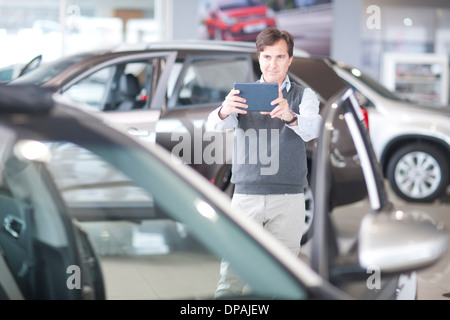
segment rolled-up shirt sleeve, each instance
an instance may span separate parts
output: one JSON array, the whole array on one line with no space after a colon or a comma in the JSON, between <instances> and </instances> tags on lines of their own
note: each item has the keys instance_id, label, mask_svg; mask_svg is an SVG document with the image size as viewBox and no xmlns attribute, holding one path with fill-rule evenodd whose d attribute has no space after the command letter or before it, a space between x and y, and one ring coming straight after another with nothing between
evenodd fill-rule
<instances>
[{"instance_id":1,"label":"rolled-up shirt sleeve","mask_svg":"<svg viewBox=\"0 0 450 320\"><path fill-rule=\"evenodd\" d=\"M316 138L319 136L322 119L321 115L319 113L319 107L320 103L317 97L315 92L309 88L305 88L302 99L299 108L301 114L297 114L298 121L297 125L292 126L286 125L290 128L295 132L306 142L307 142Z\"/></svg>"},{"instance_id":2,"label":"rolled-up shirt sleeve","mask_svg":"<svg viewBox=\"0 0 450 320\"><path fill-rule=\"evenodd\" d=\"M218 108L214 110L209 114L205 128L206 128L206 131L210 131L213 132L217 131L219 132L234 129L238 124L237 114L234 113L230 115L226 118L222 120L219 116L219 112L221 107L218 107Z\"/></svg>"}]
</instances>

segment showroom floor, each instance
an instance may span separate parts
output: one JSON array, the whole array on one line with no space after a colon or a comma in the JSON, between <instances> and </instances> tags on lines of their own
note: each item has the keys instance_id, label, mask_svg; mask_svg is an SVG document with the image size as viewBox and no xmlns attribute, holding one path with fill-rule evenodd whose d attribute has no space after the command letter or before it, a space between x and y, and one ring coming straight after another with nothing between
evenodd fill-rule
<instances>
[{"instance_id":1,"label":"showroom floor","mask_svg":"<svg viewBox=\"0 0 450 320\"><path fill-rule=\"evenodd\" d=\"M447 252L443 258L434 265L418 272L419 280L418 300L450 300L450 238ZM429 213L438 223L443 223L445 228L450 232L450 188L449 188L445 197L442 199L431 204L413 204L395 199L398 208L407 211L420 210Z\"/></svg>"},{"instance_id":2,"label":"showroom floor","mask_svg":"<svg viewBox=\"0 0 450 320\"><path fill-rule=\"evenodd\" d=\"M450 236L448 250L444 257L438 261L432 266L419 271L418 274L418 300L450 300ZM394 204L396 208L403 211L412 213L421 211L430 214L438 223L443 223L445 228L450 232L450 188L448 188L446 196L441 199L429 204L425 204L409 203L404 201L397 197L389 190L389 197ZM340 208L337 212L337 217L336 221L340 229L344 233L353 233L359 224L361 217L358 210L354 210L361 206L360 202L352 205Z\"/></svg>"},{"instance_id":3,"label":"showroom floor","mask_svg":"<svg viewBox=\"0 0 450 320\"><path fill-rule=\"evenodd\" d=\"M219 261L206 254L191 254L186 252L167 255L159 255L154 257L151 263L138 258L133 259L133 263L130 263L130 259L125 259L111 257L103 258L101 262L106 285L107 299L112 300L172 300L185 299L186 296L195 296L195 299L209 299L214 293L218 281ZM171 262L176 260L180 263L177 265ZM180 292L184 287L188 292Z\"/></svg>"}]
</instances>

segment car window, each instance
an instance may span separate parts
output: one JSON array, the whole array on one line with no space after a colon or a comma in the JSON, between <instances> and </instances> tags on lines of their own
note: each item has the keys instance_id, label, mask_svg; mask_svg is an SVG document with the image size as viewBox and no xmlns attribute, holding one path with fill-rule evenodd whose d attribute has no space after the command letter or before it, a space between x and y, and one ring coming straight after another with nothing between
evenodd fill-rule
<instances>
[{"instance_id":1,"label":"car window","mask_svg":"<svg viewBox=\"0 0 450 320\"><path fill-rule=\"evenodd\" d=\"M376 80L368 75L361 72L360 70L346 66L338 67L339 69L345 71L352 79L362 81L360 82L372 89L378 94L386 98L397 101L402 101L396 94L385 87Z\"/></svg>"},{"instance_id":2,"label":"car window","mask_svg":"<svg viewBox=\"0 0 450 320\"><path fill-rule=\"evenodd\" d=\"M62 204L54 199L54 189L47 183L49 178L48 171L40 164L26 162L16 156L12 148L19 150L28 150L38 148L41 144L23 140L13 144L13 132L6 132L0 129L4 142L0 157L0 220L2 228L0 228L0 243L1 259L9 266L0 269L2 274L0 286L12 292L15 298L40 299L54 298L66 299L78 294L74 292L67 292L65 274L66 266L76 263L67 247L70 241L64 219L60 214L63 210ZM12 279L15 279L18 289L14 290L3 283L5 272L9 272ZM47 289L51 285L51 292ZM8 284L13 286L14 281Z\"/></svg>"},{"instance_id":3,"label":"car window","mask_svg":"<svg viewBox=\"0 0 450 320\"><path fill-rule=\"evenodd\" d=\"M93 53L83 53L75 55L61 58L49 63L41 65L40 67L14 80L15 84L31 83L37 85L42 85L46 82L68 69L74 65L93 55Z\"/></svg>"},{"instance_id":4,"label":"car window","mask_svg":"<svg viewBox=\"0 0 450 320\"><path fill-rule=\"evenodd\" d=\"M258 0L235 0L231 1L226 1L221 3L220 5L220 9L223 10L230 10L234 9L243 8L254 6L260 6L262 5L260 1Z\"/></svg>"},{"instance_id":5,"label":"car window","mask_svg":"<svg viewBox=\"0 0 450 320\"><path fill-rule=\"evenodd\" d=\"M0 69L0 82L7 82L11 81L14 77L15 71L13 67L8 67Z\"/></svg>"},{"instance_id":6,"label":"car window","mask_svg":"<svg viewBox=\"0 0 450 320\"><path fill-rule=\"evenodd\" d=\"M215 243L218 230L238 239L242 237L226 220L213 228L185 222L191 220L192 210L213 220L218 218L211 204L197 196L191 201L186 201L179 198L181 194L185 196L190 192L181 186L172 189L162 196L155 193L150 193L137 185L121 171L88 150L72 144L51 144L53 159L50 167L72 216L76 217L78 224L88 234L94 249L100 260L104 274L106 294L109 299L190 299L213 298L217 284L221 257L215 249L204 244ZM284 294L291 295L289 288L284 287L274 288L262 283L260 288L249 288L246 294L256 294L263 297ZM254 259L258 261L258 249L252 248L252 244L241 239L240 246L249 248L244 252L255 252ZM118 156L117 150L106 150L104 155ZM127 287L133 290L121 290L125 278ZM155 188L166 188L155 180ZM167 206L174 203L177 208L175 212ZM277 279L277 272L273 272L271 276ZM282 284L286 279L278 279ZM268 272L272 266L262 272Z\"/></svg>"},{"instance_id":7,"label":"car window","mask_svg":"<svg viewBox=\"0 0 450 320\"><path fill-rule=\"evenodd\" d=\"M98 111L126 111L130 110L148 108L151 98L154 93L157 83L160 67L163 62L159 59L155 59L148 61L141 61L124 63L110 66L98 70L72 85L62 93L75 101L80 102Z\"/></svg>"},{"instance_id":8,"label":"car window","mask_svg":"<svg viewBox=\"0 0 450 320\"><path fill-rule=\"evenodd\" d=\"M190 59L186 59L184 67L181 71L177 67L172 71L180 75L177 83L174 88L170 87L168 93L168 108L179 107L190 105L205 104L220 104L233 86L235 82L244 82L255 81L249 77L252 73L251 64L247 57L229 56L203 57L194 57ZM171 76L172 80L175 77Z\"/></svg>"},{"instance_id":9,"label":"car window","mask_svg":"<svg viewBox=\"0 0 450 320\"><path fill-rule=\"evenodd\" d=\"M342 203L346 203L346 199L350 194L354 196L358 199L364 199L367 195L367 190L361 187L361 183L355 183L355 181L363 181L363 173L359 156L343 114L339 113L337 117L333 121L333 129L329 146L330 154L331 175L333 180L339 180L343 187L341 188L334 188L332 189L334 205L337 206L342 205ZM350 175L353 179L345 178Z\"/></svg>"},{"instance_id":10,"label":"car window","mask_svg":"<svg viewBox=\"0 0 450 320\"><path fill-rule=\"evenodd\" d=\"M15 278L27 298L42 297L53 289L57 299L63 297L65 292L73 293L69 267L78 267L71 249L77 243L76 251L84 258L82 267L91 271L81 273L86 287L86 277L97 280L97 291L102 297L102 286L98 284L103 281L107 299L213 299L219 276L220 261L226 255L235 263L244 262L236 270L246 270L245 278L251 284L245 294L260 297L305 298L305 293L299 283L245 233L221 213L220 209L172 173L155 158L135 150L87 140L82 146L64 141L33 141L21 148L22 140L11 144L10 151L0 155L1 179L6 181L2 190L7 199L0 197L2 206L18 207L1 213L2 224L7 227L0 230L0 244ZM48 156L41 162L30 161L25 155L31 150L43 149ZM44 284L36 291L28 287L36 277ZM62 218L66 212L70 215L73 232ZM36 269L28 267L39 263L43 266ZM243 253L253 259L243 260ZM140 161L127 164L132 159ZM235 250L237 242L241 250ZM248 266L250 260L255 267ZM20 241L15 238L18 232Z\"/></svg>"},{"instance_id":11,"label":"car window","mask_svg":"<svg viewBox=\"0 0 450 320\"><path fill-rule=\"evenodd\" d=\"M101 111L102 101L106 94L108 82L112 75L114 70L110 67L101 70L91 75L70 87L64 94L73 100L79 102L83 103L93 108L98 111Z\"/></svg>"},{"instance_id":12,"label":"car window","mask_svg":"<svg viewBox=\"0 0 450 320\"><path fill-rule=\"evenodd\" d=\"M203 247L182 224L169 219L154 219L154 202L152 196L132 183L124 174L91 152L71 143L45 142L53 157L48 167L72 216L77 231L76 236L86 235L101 265L107 299L193 299L205 297L213 297L217 281L220 260ZM47 256L47 266L59 267L67 277L66 266L73 265L73 261L64 261L63 265L57 264L58 259L53 256L62 247L68 247L69 238L59 215L63 209L57 206L43 178L37 179L40 184L34 181L42 172L38 166L14 159L10 160L2 173L7 185L0 194L0 204L3 209L0 216L4 229L0 230L0 245L21 289L27 298L33 297L28 281L36 275L29 267L43 256ZM32 243L45 243L46 253L33 252ZM64 288L66 283L65 279L61 282ZM79 248L85 256L84 248ZM47 288L50 283L43 282ZM34 245L41 250L41 246Z\"/></svg>"}]
</instances>

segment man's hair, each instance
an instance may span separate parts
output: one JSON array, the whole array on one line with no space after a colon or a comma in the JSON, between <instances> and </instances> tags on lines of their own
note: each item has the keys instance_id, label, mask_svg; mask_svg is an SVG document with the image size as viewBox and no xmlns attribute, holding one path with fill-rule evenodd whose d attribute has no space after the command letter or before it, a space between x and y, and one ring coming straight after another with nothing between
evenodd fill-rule
<instances>
[{"instance_id":1,"label":"man's hair","mask_svg":"<svg viewBox=\"0 0 450 320\"><path fill-rule=\"evenodd\" d=\"M294 43L292 35L286 31L282 31L275 27L268 27L259 33L256 40L256 47L258 56L263 51L266 46L270 46L276 43L281 40L285 40L287 44L289 57L293 56Z\"/></svg>"}]
</instances>

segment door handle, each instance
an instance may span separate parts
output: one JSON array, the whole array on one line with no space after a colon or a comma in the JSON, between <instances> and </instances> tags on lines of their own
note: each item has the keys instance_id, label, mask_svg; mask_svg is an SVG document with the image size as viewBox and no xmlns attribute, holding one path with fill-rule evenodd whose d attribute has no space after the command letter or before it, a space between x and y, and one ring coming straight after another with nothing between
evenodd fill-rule
<instances>
[{"instance_id":1,"label":"door handle","mask_svg":"<svg viewBox=\"0 0 450 320\"><path fill-rule=\"evenodd\" d=\"M148 130L142 130L132 127L131 127L127 129L128 134L129 134L140 139L145 142L155 143L156 141L156 135L155 133Z\"/></svg>"},{"instance_id":2,"label":"door handle","mask_svg":"<svg viewBox=\"0 0 450 320\"><path fill-rule=\"evenodd\" d=\"M150 131L146 130L140 130L136 128L128 128L127 131L130 135L141 137L145 137L150 136Z\"/></svg>"}]
</instances>

